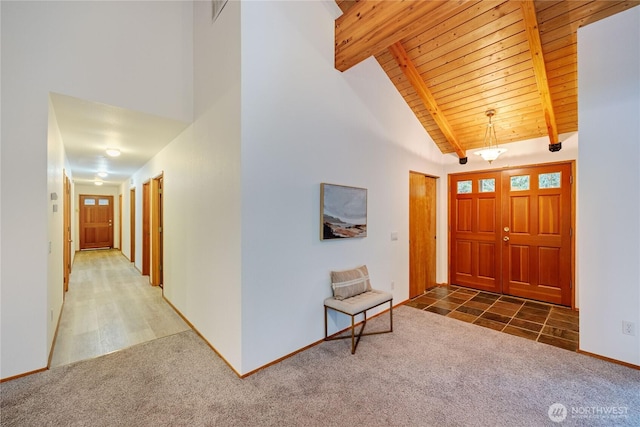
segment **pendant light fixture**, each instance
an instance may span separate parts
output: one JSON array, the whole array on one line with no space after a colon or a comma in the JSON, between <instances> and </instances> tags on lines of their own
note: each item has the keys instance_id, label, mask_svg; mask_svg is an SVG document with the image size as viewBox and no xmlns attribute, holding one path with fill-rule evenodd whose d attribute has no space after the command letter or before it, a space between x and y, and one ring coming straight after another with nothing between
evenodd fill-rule
<instances>
[{"instance_id":1,"label":"pendant light fixture","mask_svg":"<svg viewBox=\"0 0 640 427\"><path fill-rule=\"evenodd\" d=\"M486 129L485 133L484 142L484 148L480 150L475 151L474 154L481 156L482 158L490 163L495 160L502 154L508 150L498 147L497 139L494 126L493 127L492 118L495 114L495 110L491 109L486 111L486 116L489 117L489 122Z\"/></svg>"}]
</instances>

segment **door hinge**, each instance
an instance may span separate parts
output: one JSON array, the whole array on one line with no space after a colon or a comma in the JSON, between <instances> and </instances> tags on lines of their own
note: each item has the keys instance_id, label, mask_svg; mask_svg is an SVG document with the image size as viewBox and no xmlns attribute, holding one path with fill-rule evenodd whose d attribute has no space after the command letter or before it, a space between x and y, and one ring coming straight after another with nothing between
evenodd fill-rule
<instances>
[{"instance_id":1,"label":"door hinge","mask_svg":"<svg viewBox=\"0 0 640 427\"><path fill-rule=\"evenodd\" d=\"M160 227L158 229L160 234L161 232L162 234L162 227Z\"/></svg>"},{"instance_id":2,"label":"door hinge","mask_svg":"<svg viewBox=\"0 0 640 427\"><path fill-rule=\"evenodd\" d=\"M570 175L570 184L573 184L573 177L574 176Z\"/></svg>"},{"instance_id":3,"label":"door hinge","mask_svg":"<svg viewBox=\"0 0 640 427\"><path fill-rule=\"evenodd\" d=\"M162 194L162 188L158 188L158 194Z\"/></svg>"},{"instance_id":4,"label":"door hinge","mask_svg":"<svg viewBox=\"0 0 640 427\"><path fill-rule=\"evenodd\" d=\"M570 237L573 237L573 230L571 227L569 231L570 231L569 235L570 233Z\"/></svg>"},{"instance_id":5,"label":"door hinge","mask_svg":"<svg viewBox=\"0 0 640 427\"><path fill-rule=\"evenodd\" d=\"M159 270L162 271L163 269L163 267L161 263L159 266Z\"/></svg>"}]
</instances>

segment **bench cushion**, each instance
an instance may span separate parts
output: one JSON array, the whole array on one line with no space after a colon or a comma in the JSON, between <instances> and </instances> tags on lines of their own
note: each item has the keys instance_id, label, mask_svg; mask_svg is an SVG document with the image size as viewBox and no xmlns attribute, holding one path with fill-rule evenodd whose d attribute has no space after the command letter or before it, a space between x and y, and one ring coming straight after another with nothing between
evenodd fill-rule
<instances>
[{"instance_id":1,"label":"bench cushion","mask_svg":"<svg viewBox=\"0 0 640 427\"><path fill-rule=\"evenodd\" d=\"M333 297L325 299L324 304L326 306L350 315L354 315L388 301L392 300L393 296L389 293L373 289L366 292L361 293L352 297L340 300Z\"/></svg>"},{"instance_id":2,"label":"bench cushion","mask_svg":"<svg viewBox=\"0 0 640 427\"><path fill-rule=\"evenodd\" d=\"M342 300L371 290L371 286L367 266L363 265L353 269L331 272L331 281L334 299Z\"/></svg>"}]
</instances>

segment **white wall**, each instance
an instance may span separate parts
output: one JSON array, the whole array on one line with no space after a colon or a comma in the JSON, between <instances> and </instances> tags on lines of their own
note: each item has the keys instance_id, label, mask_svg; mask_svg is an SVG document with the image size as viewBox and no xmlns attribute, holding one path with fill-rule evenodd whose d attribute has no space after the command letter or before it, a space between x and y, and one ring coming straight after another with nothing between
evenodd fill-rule
<instances>
[{"instance_id":1,"label":"white wall","mask_svg":"<svg viewBox=\"0 0 640 427\"><path fill-rule=\"evenodd\" d=\"M579 108L580 143L579 164L579 228L588 232L583 233L579 245L581 261L579 267L581 282L580 305L580 346L581 350L634 364L640 365L640 197L638 190L640 183L640 56L640 8L636 7L578 30ZM622 321L635 322L635 336L622 335Z\"/></svg>"},{"instance_id":2,"label":"white wall","mask_svg":"<svg viewBox=\"0 0 640 427\"><path fill-rule=\"evenodd\" d=\"M323 300L331 294L329 271L368 264L374 287L393 292L396 304L408 298L408 228L409 174L412 170L442 177L440 162L442 156L373 57L344 73L334 70L334 21L340 11L330 2L247 2L242 5L242 372L246 373L323 338ZM368 188L368 234L366 238L335 241L319 241L319 190L322 182ZM331 330L347 326L346 318L331 315ZM391 242L390 233L397 231L400 239Z\"/></svg>"},{"instance_id":3,"label":"white wall","mask_svg":"<svg viewBox=\"0 0 640 427\"><path fill-rule=\"evenodd\" d=\"M178 202L172 211L165 210L165 220L179 221L183 227L167 230L165 240L181 242L164 255L173 258L176 271L172 277L175 290L170 283L164 293L188 318L225 359L240 373L241 367L241 343L242 329L240 236L241 210L240 182L241 154L240 150L241 130L240 80L241 64L240 2L233 1L228 3L215 23L211 22L211 2L195 2L194 11L194 123L191 129L191 141L180 149L180 164L175 168L165 169L165 207L169 204L168 199L176 195ZM189 275L188 287L178 287L181 274ZM185 188L190 188L190 193L181 193Z\"/></svg>"},{"instance_id":4,"label":"white wall","mask_svg":"<svg viewBox=\"0 0 640 427\"><path fill-rule=\"evenodd\" d=\"M448 154L444 156L444 165L446 173L461 173L471 171L476 171L517 167L526 165L572 161L577 159L578 153L578 133L567 133L559 135L559 139L562 143L562 149L557 152L552 152L548 151L549 137L543 137L512 143L504 144L500 144L501 148L505 148L508 150L491 164L481 158L473 153L476 150L467 150L468 162L466 165L460 165L456 154ZM499 124L499 116L494 117L494 123Z\"/></svg>"},{"instance_id":5,"label":"white wall","mask_svg":"<svg viewBox=\"0 0 640 427\"><path fill-rule=\"evenodd\" d=\"M236 371L241 371L241 331L240 220L240 22L240 2L229 2L215 23L211 23L211 2L196 2L194 6L194 123L134 175L132 185L128 180L120 189L128 196L123 200L124 210L129 216L129 188L136 186L136 265L141 270L142 250L142 184L163 172L163 232L164 240L163 271L164 277L163 290L165 298L174 305ZM123 242L130 233L128 221L123 221Z\"/></svg>"},{"instance_id":6,"label":"white wall","mask_svg":"<svg viewBox=\"0 0 640 427\"><path fill-rule=\"evenodd\" d=\"M1 175L2 214L1 331L2 339L0 377L4 378L46 367L51 333L49 289L62 291L62 282L50 285L48 265L55 266L57 260L49 264L48 238L62 238L49 232L49 168L60 174L61 164L58 157L49 165L47 146L49 91L190 122L193 115L192 91L193 85L193 5L189 2L19 2L1 1L2 68L1 131L2 154ZM60 182L58 176L51 182Z\"/></svg>"},{"instance_id":7,"label":"white wall","mask_svg":"<svg viewBox=\"0 0 640 427\"><path fill-rule=\"evenodd\" d=\"M65 153L62 139L51 100L48 99L47 167L48 225L48 232L47 301L48 314L46 318L47 322L47 345L49 349L52 344L57 323L62 309L63 297L63 278L64 274L63 263L63 254L64 244L63 240L64 214L64 188L63 181L65 162ZM55 192L57 199L53 200Z\"/></svg>"}]
</instances>

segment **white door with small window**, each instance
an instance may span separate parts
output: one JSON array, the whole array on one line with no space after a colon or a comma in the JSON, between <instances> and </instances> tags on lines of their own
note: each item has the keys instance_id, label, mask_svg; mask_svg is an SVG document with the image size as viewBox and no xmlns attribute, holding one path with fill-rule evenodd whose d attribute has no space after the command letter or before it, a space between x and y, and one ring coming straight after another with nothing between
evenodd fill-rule
<instances>
[{"instance_id":1,"label":"white door with small window","mask_svg":"<svg viewBox=\"0 0 640 427\"><path fill-rule=\"evenodd\" d=\"M568 306L572 304L571 280L572 276L572 262L571 245L572 239L571 164L567 163L450 176L451 189L450 194L450 283L488 291L534 299Z\"/></svg>"}]
</instances>

